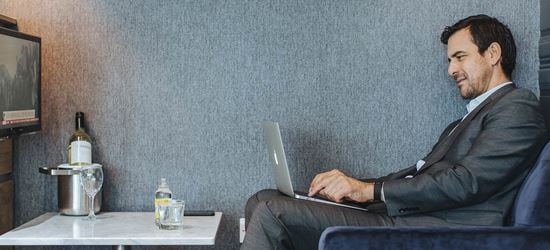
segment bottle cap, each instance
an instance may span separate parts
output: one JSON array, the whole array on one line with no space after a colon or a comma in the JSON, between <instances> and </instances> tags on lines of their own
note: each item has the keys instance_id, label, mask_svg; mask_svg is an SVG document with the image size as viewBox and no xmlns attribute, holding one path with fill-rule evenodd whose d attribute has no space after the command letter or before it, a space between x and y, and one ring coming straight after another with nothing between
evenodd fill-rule
<instances>
[{"instance_id":1,"label":"bottle cap","mask_svg":"<svg viewBox=\"0 0 550 250\"><path fill-rule=\"evenodd\" d=\"M167 178L161 178L160 188L161 187L167 187L168 185L166 179Z\"/></svg>"}]
</instances>

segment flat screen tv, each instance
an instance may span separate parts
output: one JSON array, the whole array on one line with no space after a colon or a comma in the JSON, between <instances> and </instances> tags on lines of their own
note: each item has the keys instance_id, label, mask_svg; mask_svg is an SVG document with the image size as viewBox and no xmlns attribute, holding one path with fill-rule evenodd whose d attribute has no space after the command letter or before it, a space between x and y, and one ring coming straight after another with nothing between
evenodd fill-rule
<instances>
[{"instance_id":1,"label":"flat screen tv","mask_svg":"<svg viewBox=\"0 0 550 250\"><path fill-rule=\"evenodd\" d=\"M22 134L27 134L40 131L41 127L41 38L16 31L0 27L0 138L5 137Z\"/></svg>"}]
</instances>

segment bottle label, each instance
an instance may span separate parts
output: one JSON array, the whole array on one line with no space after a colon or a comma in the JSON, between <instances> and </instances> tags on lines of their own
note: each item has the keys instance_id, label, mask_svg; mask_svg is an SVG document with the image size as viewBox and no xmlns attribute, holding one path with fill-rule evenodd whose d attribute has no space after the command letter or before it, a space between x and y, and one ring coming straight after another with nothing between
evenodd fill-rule
<instances>
[{"instance_id":1,"label":"bottle label","mask_svg":"<svg viewBox=\"0 0 550 250\"><path fill-rule=\"evenodd\" d=\"M168 204L170 200L170 198L155 198L155 220L158 221L160 216L159 209L159 205L162 204Z\"/></svg>"},{"instance_id":2,"label":"bottle label","mask_svg":"<svg viewBox=\"0 0 550 250\"><path fill-rule=\"evenodd\" d=\"M89 142L83 141L73 141L70 145L69 150L69 154L70 164L79 163L91 163L91 145Z\"/></svg>"}]
</instances>

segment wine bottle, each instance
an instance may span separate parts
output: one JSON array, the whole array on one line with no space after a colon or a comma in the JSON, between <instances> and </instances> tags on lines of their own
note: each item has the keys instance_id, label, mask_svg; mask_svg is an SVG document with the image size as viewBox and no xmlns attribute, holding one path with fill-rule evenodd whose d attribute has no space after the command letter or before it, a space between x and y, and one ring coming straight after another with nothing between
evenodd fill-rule
<instances>
[{"instance_id":1,"label":"wine bottle","mask_svg":"<svg viewBox=\"0 0 550 250\"><path fill-rule=\"evenodd\" d=\"M90 164L92 163L92 152L91 139L89 135L85 132L84 127L84 114L81 112L77 112L75 116L75 125L76 129L71 136L69 141L68 150L68 156L69 164L75 166Z\"/></svg>"}]
</instances>

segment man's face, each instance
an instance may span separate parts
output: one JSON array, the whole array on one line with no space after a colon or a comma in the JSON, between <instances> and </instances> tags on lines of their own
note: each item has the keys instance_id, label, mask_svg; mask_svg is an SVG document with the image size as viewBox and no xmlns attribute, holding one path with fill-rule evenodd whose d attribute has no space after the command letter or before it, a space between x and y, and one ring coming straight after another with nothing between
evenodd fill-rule
<instances>
[{"instance_id":1,"label":"man's face","mask_svg":"<svg viewBox=\"0 0 550 250\"><path fill-rule=\"evenodd\" d=\"M461 95L464 99L472 99L482 94L487 91L491 80L492 72L492 68L487 53L480 54L478 48L473 42L470 32L468 28L465 28L454 33L448 40L448 48L447 52L449 61L448 70L448 74L455 80Z\"/></svg>"}]
</instances>

